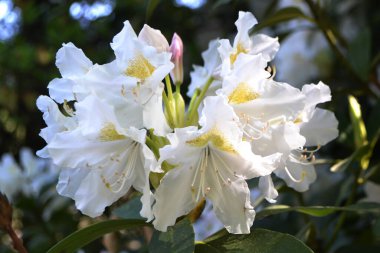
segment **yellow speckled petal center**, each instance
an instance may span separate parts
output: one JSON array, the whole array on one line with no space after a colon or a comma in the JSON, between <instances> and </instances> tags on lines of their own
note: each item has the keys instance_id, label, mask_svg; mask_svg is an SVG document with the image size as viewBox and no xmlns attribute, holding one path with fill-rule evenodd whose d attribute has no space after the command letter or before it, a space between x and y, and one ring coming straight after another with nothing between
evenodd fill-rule
<instances>
[{"instance_id":1,"label":"yellow speckled petal center","mask_svg":"<svg viewBox=\"0 0 380 253\"><path fill-rule=\"evenodd\" d=\"M104 141L113 141L118 140L125 139L125 136L121 135L116 131L115 126L111 123L107 123L101 130L99 136L99 140Z\"/></svg>"},{"instance_id":2,"label":"yellow speckled petal center","mask_svg":"<svg viewBox=\"0 0 380 253\"><path fill-rule=\"evenodd\" d=\"M241 83L237 85L237 86L233 91L228 97L229 103L232 104L239 104L247 102L258 98L259 96L259 94L253 91L252 90L246 83Z\"/></svg>"},{"instance_id":3,"label":"yellow speckled petal center","mask_svg":"<svg viewBox=\"0 0 380 253\"><path fill-rule=\"evenodd\" d=\"M236 151L233 146L218 129L214 128L213 129L199 136L194 139L186 141L187 144L197 147L201 147L205 146L210 142L215 147L223 151L232 153L236 153Z\"/></svg>"},{"instance_id":4,"label":"yellow speckled petal center","mask_svg":"<svg viewBox=\"0 0 380 253\"><path fill-rule=\"evenodd\" d=\"M141 80L144 80L150 77L155 70L155 68L143 55L139 54L136 57L129 61L128 66L125 72L126 75L137 78Z\"/></svg>"}]
</instances>

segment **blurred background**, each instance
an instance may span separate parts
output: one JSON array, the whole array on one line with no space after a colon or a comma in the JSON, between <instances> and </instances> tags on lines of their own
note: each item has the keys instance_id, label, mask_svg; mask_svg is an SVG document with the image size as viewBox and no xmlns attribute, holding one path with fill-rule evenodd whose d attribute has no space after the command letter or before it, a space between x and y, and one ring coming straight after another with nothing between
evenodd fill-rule
<instances>
[{"instance_id":1,"label":"blurred background","mask_svg":"<svg viewBox=\"0 0 380 253\"><path fill-rule=\"evenodd\" d=\"M55 64L55 54L63 43L72 42L78 47L95 63L103 64L112 60L113 54L109 44L122 27L125 20L129 20L137 33L145 22L152 27L161 30L170 43L174 31L180 35L185 45L184 65L185 71L185 86L190 82L189 75L193 64L203 65L201 52L207 49L208 42L215 38L232 38L236 32L234 24L240 10L251 11L259 21L268 21L276 13L284 8L295 7L308 16L316 16L305 2L300 0L269 0L265 1L251 0L169 0L165 1L153 0L86 0L74 1L52 0L0 0L0 156L6 153L13 154L20 163L20 150L24 147L29 147L32 153L46 145L39 136L39 132L45 125L35 103L38 96L48 92L47 85L54 78L60 76ZM277 81L284 81L299 87L304 84L321 80L331 87L333 98L325 107L335 112L339 122L340 138L319 151L319 156L334 161L348 157L356 150L353 128L348 109L347 95L351 94L358 98L361 107L369 141L380 127L380 70L379 66L380 54L380 10L378 0L316 0L320 9L317 25L302 19L284 19L280 22L268 22L257 28L260 32L279 37L281 45L279 53L272 64L277 70L276 77ZM33 252L43 252L56 241L76 229L79 222L84 222L71 208L70 215L63 211L56 212L56 223L46 224L24 232L26 242ZM45 202L40 205L29 197L19 202L21 206L16 214L22 217L24 226L37 220L40 225L47 220L38 211ZM326 174L324 179L320 179L319 188L334 189L331 182L341 185L348 177ZM319 27L325 25L331 27L336 41L336 48L332 47ZM325 204L333 202L331 194L324 192L325 198L313 198L313 204ZM378 165L380 156L378 144L369 165ZM23 206L35 211L36 215L26 214L21 211ZM379 172L371 174L373 181L380 182ZM7 252L0 244L0 252ZM35 239L36 233L42 237Z\"/></svg>"}]
</instances>

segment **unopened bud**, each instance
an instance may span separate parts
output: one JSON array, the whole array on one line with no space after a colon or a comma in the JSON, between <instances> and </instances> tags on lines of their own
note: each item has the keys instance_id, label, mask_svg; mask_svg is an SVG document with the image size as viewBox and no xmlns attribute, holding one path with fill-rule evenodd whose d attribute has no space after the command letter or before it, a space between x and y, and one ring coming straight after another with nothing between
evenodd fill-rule
<instances>
[{"instance_id":1,"label":"unopened bud","mask_svg":"<svg viewBox=\"0 0 380 253\"><path fill-rule=\"evenodd\" d=\"M150 46L155 47L158 51L159 52L168 52L169 50L169 46L168 42L161 32L159 30L151 28L151 27L145 24L141 31L140 32L138 38L146 43Z\"/></svg>"},{"instance_id":2,"label":"unopened bud","mask_svg":"<svg viewBox=\"0 0 380 253\"><path fill-rule=\"evenodd\" d=\"M172 53L172 57L171 60L174 64L175 65L173 70L172 70L170 74L172 79L173 79L174 84L179 85L177 84L182 84L183 80L183 43L180 37L175 33L174 33L170 47L170 52Z\"/></svg>"},{"instance_id":3,"label":"unopened bud","mask_svg":"<svg viewBox=\"0 0 380 253\"><path fill-rule=\"evenodd\" d=\"M179 92L175 92L174 94L174 98L176 110L175 120L176 122L176 127L180 127L178 128L184 127L185 115L185 103L183 98Z\"/></svg>"}]
</instances>

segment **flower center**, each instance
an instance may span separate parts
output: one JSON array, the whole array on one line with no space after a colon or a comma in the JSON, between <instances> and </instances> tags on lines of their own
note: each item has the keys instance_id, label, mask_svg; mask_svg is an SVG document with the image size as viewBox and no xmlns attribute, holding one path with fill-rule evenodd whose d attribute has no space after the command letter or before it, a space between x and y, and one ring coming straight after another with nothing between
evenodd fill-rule
<instances>
[{"instance_id":1,"label":"flower center","mask_svg":"<svg viewBox=\"0 0 380 253\"><path fill-rule=\"evenodd\" d=\"M118 140L125 139L125 136L121 135L116 131L115 126L111 123L107 123L101 130L99 135L99 139L102 141L113 141Z\"/></svg>"},{"instance_id":2,"label":"flower center","mask_svg":"<svg viewBox=\"0 0 380 253\"><path fill-rule=\"evenodd\" d=\"M126 75L137 78L141 80L144 80L150 77L155 70L155 68L143 55L139 54L136 57L129 61L128 67L127 68L125 72Z\"/></svg>"},{"instance_id":3,"label":"flower center","mask_svg":"<svg viewBox=\"0 0 380 253\"><path fill-rule=\"evenodd\" d=\"M237 86L233 91L228 97L229 103L234 104L239 104L251 101L252 100L257 99L260 95L252 90L247 83L241 83L237 85Z\"/></svg>"},{"instance_id":4,"label":"flower center","mask_svg":"<svg viewBox=\"0 0 380 253\"><path fill-rule=\"evenodd\" d=\"M214 128L209 131L199 136L194 139L186 141L186 143L193 146L200 147L206 146L209 142L211 142L213 146L223 151L231 153L236 153L236 151L233 146L218 129Z\"/></svg>"}]
</instances>

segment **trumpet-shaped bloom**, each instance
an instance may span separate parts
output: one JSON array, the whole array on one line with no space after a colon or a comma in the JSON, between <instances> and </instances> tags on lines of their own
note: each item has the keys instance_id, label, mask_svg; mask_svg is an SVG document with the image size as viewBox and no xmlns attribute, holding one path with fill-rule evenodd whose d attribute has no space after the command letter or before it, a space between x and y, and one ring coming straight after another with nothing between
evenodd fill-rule
<instances>
[{"instance_id":1,"label":"trumpet-shaped bloom","mask_svg":"<svg viewBox=\"0 0 380 253\"><path fill-rule=\"evenodd\" d=\"M316 180L316 173L312 162L314 158L314 154L319 148L321 146L326 144L338 136L338 123L333 113L327 110L316 108L317 104L326 102L330 100L331 96L329 87L321 82L317 84L303 85L302 92L306 98L306 102L302 111L293 123L297 127L299 128L299 134L303 136L305 140L305 143L297 148L292 148L285 162L285 166L273 172L278 176L286 181L287 185L298 191L303 192L309 189L310 184Z\"/></svg>"},{"instance_id":2,"label":"trumpet-shaped bloom","mask_svg":"<svg viewBox=\"0 0 380 253\"><path fill-rule=\"evenodd\" d=\"M171 53L165 51L159 52L157 48L149 45L143 40L146 37L141 35L139 39L128 21L126 21L121 32L116 35L113 40L111 46L115 53L116 59L116 63L115 67L117 67L121 74L134 78L136 82L136 92L139 92L139 95L148 95L154 92L166 75L168 75L174 66L171 61ZM143 96L140 100L145 101L149 99Z\"/></svg>"},{"instance_id":3,"label":"trumpet-shaped bloom","mask_svg":"<svg viewBox=\"0 0 380 253\"><path fill-rule=\"evenodd\" d=\"M166 231L167 227L174 224L177 218L191 211L202 198L207 198L211 200L215 213L230 233L248 233L254 219L255 213L250 203L249 190L245 179L268 175L275 169L274 164L279 158L278 154L263 158L252 153L249 143L242 140L242 133L237 124L238 120L232 109L227 103L225 98L217 96L206 98L200 121L201 129L194 127L175 129L175 133L167 135L171 144L160 149L160 159L176 166L164 176L155 194L156 202L153 208L155 219L153 223L158 230Z\"/></svg>"},{"instance_id":4,"label":"trumpet-shaped bloom","mask_svg":"<svg viewBox=\"0 0 380 253\"><path fill-rule=\"evenodd\" d=\"M159 171L154 155L145 144L146 131L133 128L122 128L119 123L112 107L94 96L88 96L87 98L76 104L76 116L78 127L70 131L64 131L57 133L47 146L47 150L54 163L62 168L73 168L71 169L63 169L58 187L60 193L75 199L77 208L85 214L93 217L101 215L105 208L127 193L131 186L143 193L142 201L144 206L141 214L148 219L152 218L150 211L152 197L149 186L149 170Z\"/></svg>"},{"instance_id":5,"label":"trumpet-shaped bloom","mask_svg":"<svg viewBox=\"0 0 380 253\"><path fill-rule=\"evenodd\" d=\"M234 69L228 75L224 77L222 89L218 92L228 97L228 102L233 108L235 112L239 117L245 133L247 137L254 138L261 131L256 128L263 122L265 126L279 120L294 120L303 109L305 96L297 89L285 83L280 83L269 79L269 73L264 70L266 62L262 55L254 55L242 54L237 57Z\"/></svg>"}]
</instances>

